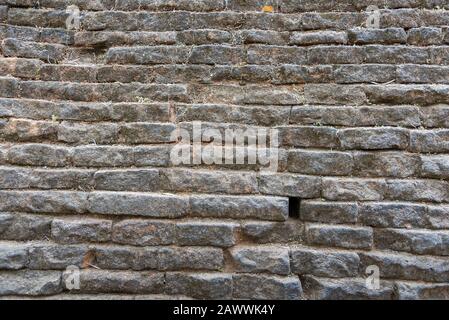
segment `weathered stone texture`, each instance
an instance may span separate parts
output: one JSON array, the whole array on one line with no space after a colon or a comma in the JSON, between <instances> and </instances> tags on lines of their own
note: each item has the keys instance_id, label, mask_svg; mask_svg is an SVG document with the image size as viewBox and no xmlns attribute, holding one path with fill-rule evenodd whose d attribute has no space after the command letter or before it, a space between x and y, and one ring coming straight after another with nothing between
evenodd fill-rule
<instances>
[{"instance_id":1,"label":"weathered stone texture","mask_svg":"<svg viewBox=\"0 0 449 320\"><path fill-rule=\"evenodd\" d=\"M449 299L449 0L79 0L0 0L0 298L122 299ZM75 292L66 287L69 265L81 268L81 288ZM380 269L380 289L370 289L365 280L374 266ZM70 24L68 4L80 8L80 26ZM370 24L368 6L379 7L380 25Z\"/></svg>"}]
</instances>

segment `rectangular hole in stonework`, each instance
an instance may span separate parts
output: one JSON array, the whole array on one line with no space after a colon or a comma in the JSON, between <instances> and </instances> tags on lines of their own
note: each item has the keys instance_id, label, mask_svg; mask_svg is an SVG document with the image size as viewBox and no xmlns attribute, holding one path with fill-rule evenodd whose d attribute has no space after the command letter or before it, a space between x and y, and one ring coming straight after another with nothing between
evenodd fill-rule
<instances>
[{"instance_id":1,"label":"rectangular hole in stonework","mask_svg":"<svg viewBox=\"0 0 449 320\"><path fill-rule=\"evenodd\" d=\"M297 219L299 218L300 208L300 198L294 197L289 197L289 218Z\"/></svg>"}]
</instances>

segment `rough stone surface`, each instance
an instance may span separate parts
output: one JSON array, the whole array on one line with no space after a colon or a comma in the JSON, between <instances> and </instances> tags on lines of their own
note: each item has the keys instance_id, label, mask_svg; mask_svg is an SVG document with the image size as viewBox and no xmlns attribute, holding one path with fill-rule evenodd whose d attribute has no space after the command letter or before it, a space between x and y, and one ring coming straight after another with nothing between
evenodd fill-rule
<instances>
[{"instance_id":1,"label":"rough stone surface","mask_svg":"<svg viewBox=\"0 0 449 320\"><path fill-rule=\"evenodd\" d=\"M356 278L348 279L340 279L320 278L312 276L305 276L303 283L304 289L308 294L307 298L312 299L337 300L386 300L393 299L394 295L394 288L392 283L384 282L380 282L380 289L369 289L366 285L365 279Z\"/></svg>"},{"instance_id":2,"label":"rough stone surface","mask_svg":"<svg viewBox=\"0 0 449 320\"><path fill-rule=\"evenodd\" d=\"M309 248L292 248L291 252L292 266L291 264L292 272L300 275L309 274L319 276L338 278L339 277L353 277L357 275L359 263L360 261L357 253L339 251L317 250Z\"/></svg>"},{"instance_id":3,"label":"rough stone surface","mask_svg":"<svg viewBox=\"0 0 449 320\"><path fill-rule=\"evenodd\" d=\"M373 202L375 203L368 203L364 204L359 207L359 218L362 223L376 227L396 227L401 228L418 227L428 227L429 225L427 218L427 207L419 204L388 202L379 203Z\"/></svg>"},{"instance_id":4,"label":"rough stone surface","mask_svg":"<svg viewBox=\"0 0 449 320\"><path fill-rule=\"evenodd\" d=\"M0 289L1 295L21 295L30 296L53 295L62 292L61 272L55 271L36 271L24 270L22 271L16 271L12 272L2 271L0 274L0 278L2 285Z\"/></svg>"},{"instance_id":5,"label":"rough stone surface","mask_svg":"<svg viewBox=\"0 0 449 320\"><path fill-rule=\"evenodd\" d=\"M404 300L445 300L449 299L449 288L447 284L426 284L416 283L401 282L397 283L398 289L399 299Z\"/></svg>"},{"instance_id":6,"label":"rough stone surface","mask_svg":"<svg viewBox=\"0 0 449 320\"><path fill-rule=\"evenodd\" d=\"M101 192L97 193L92 193L89 198L87 210L92 213L98 214L133 215L139 215L153 217L178 217L184 215L187 211L189 206L187 197L175 195L155 194L133 193L120 193Z\"/></svg>"},{"instance_id":7,"label":"rough stone surface","mask_svg":"<svg viewBox=\"0 0 449 320\"><path fill-rule=\"evenodd\" d=\"M210 217L253 218L264 220L270 220L281 221L286 220L288 213L288 203L287 199L279 197L242 197L220 196L191 196L191 209L193 216Z\"/></svg>"},{"instance_id":8,"label":"rough stone surface","mask_svg":"<svg viewBox=\"0 0 449 320\"><path fill-rule=\"evenodd\" d=\"M129 293L133 294L138 293L155 293L160 292L163 287L164 279L163 273L141 273L121 271L86 270L80 272L80 288L78 292L91 293ZM63 277L64 281L67 279L68 273L64 273Z\"/></svg>"},{"instance_id":9,"label":"rough stone surface","mask_svg":"<svg viewBox=\"0 0 449 320\"><path fill-rule=\"evenodd\" d=\"M111 239L112 222L107 220L92 219L80 221L81 220L65 219L54 219L51 226L52 232L52 237L57 241L63 243L93 242L105 242Z\"/></svg>"},{"instance_id":10,"label":"rough stone surface","mask_svg":"<svg viewBox=\"0 0 449 320\"><path fill-rule=\"evenodd\" d=\"M210 299L230 299L232 296L232 276L228 274L223 274L205 273L201 274L183 273L168 273L166 277L167 287L167 292L171 294L180 294L196 298L203 299L207 298Z\"/></svg>"},{"instance_id":11,"label":"rough stone surface","mask_svg":"<svg viewBox=\"0 0 449 320\"><path fill-rule=\"evenodd\" d=\"M100 299L448 299L449 263L449 2L445 0L81 0L0 0L0 298ZM81 268L81 289L71 292L65 285L69 265ZM373 266L379 268L381 289L372 291L365 283ZM76 5L80 11L80 26L70 24L68 5ZM381 24L373 26L368 6L378 6Z\"/></svg>"},{"instance_id":12,"label":"rough stone surface","mask_svg":"<svg viewBox=\"0 0 449 320\"><path fill-rule=\"evenodd\" d=\"M192 248L188 247L176 248L165 247L163 248L147 248L141 251L137 259L137 269L153 269L165 271L166 270L222 270L224 262L223 251L216 248Z\"/></svg>"},{"instance_id":13,"label":"rough stone surface","mask_svg":"<svg viewBox=\"0 0 449 320\"><path fill-rule=\"evenodd\" d=\"M417 231L413 230L395 229L378 229L375 234L375 243L377 248L382 249L389 249L397 251L403 251L417 254L438 255L446 256L449 255L449 232L425 231L421 230Z\"/></svg>"},{"instance_id":14,"label":"rough stone surface","mask_svg":"<svg viewBox=\"0 0 449 320\"><path fill-rule=\"evenodd\" d=\"M242 237L252 242L269 244L270 243L293 243L302 241L304 232L303 223L299 221L271 222L250 221L242 223L241 230Z\"/></svg>"},{"instance_id":15,"label":"rough stone surface","mask_svg":"<svg viewBox=\"0 0 449 320\"><path fill-rule=\"evenodd\" d=\"M309 224L306 228L306 235L308 243L312 245L318 245L332 247L337 247L353 249L369 249L372 247L373 239L373 234L371 228L359 227L333 226L314 224Z\"/></svg>"},{"instance_id":16,"label":"rough stone surface","mask_svg":"<svg viewBox=\"0 0 449 320\"><path fill-rule=\"evenodd\" d=\"M0 243L0 268L3 270L14 270L21 269L27 267L28 261L28 249L26 245L16 244Z\"/></svg>"},{"instance_id":17,"label":"rough stone surface","mask_svg":"<svg viewBox=\"0 0 449 320\"><path fill-rule=\"evenodd\" d=\"M236 242L235 231L238 225L234 223L216 222L187 221L176 224L176 242L180 245L196 245L198 246L207 245L223 247L232 247Z\"/></svg>"},{"instance_id":18,"label":"rough stone surface","mask_svg":"<svg viewBox=\"0 0 449 320\"><path fill-rule=\"evenodd\" d=\"M351 223L355 223L357 220L358 211L358 207L356 203L346 202L328 202L312 200L301 201L300 213L301 219L307 221L311 221L338 224Z\"/></svg>"},{"instance_id":19,"label":"rough stone surface","mask_svg":"<svg viewBox=\"0 0 449 320\"><path fill-rule=\"evenodd\" d=\"M153 221L136 219L134 220L124 220L114 224L112 231L112 241L123 244L128 244L141 246L150 245L168 245L174 243L175 225L169 222Z\"/></svg>"},{"instance_id":20,"label":"rough stone surface","mask_svg":"<svg viewBox=\"0 0 449 320\"><path fill-rule=\"evenodd\" d=\"M384 278L390 279L421 280L428 282L447 282L449 271L449 263L447 258L422 256L404 255L393 253L374 252L372 253L360 253L361 265L363 269L370 265L375 265L380 266L380 276ZM430 264L432 267L428 268Z\"/></svg>"},{"instance_id":21,"label":"rough stone surface","mask_svg":"<svg viewBox=\"0 0 449 320\"><path fill-rule=\"evenodd\" d=\"M277 299L288 300L297 299L302 297L302 290L300 282L298 278L293 276L289 277L268 276L246 275L233 275L233 298L240 299L257 299L261 300L266 299Z\"/></svg>"},{"instance_id":22,"label":"rough stone surface","mask_svg":"<svg viewBox=\"0 0 449 320\"><path fill-rule=\"evenodd\" d=\"M289 196L294 196L302 198L314 198L319 197L319 192L321 183L321 179L316 177L312 177L288 174L262 174L259 179L260 187L260 192L266 194Z\"/></svg>"},{"instance_id":23,"label":"rough stone surface","mask_svg":"<svg viewBox=\"0 0 449 320\"><path fill-rule=\"evenodd\" d=\"M0 213L0 233L3 240L20 240L24 241L31 240L43 240L50 237L51 231L51 218L45 216L41 216L13 213Z\"/></svg>"}]
</instances>

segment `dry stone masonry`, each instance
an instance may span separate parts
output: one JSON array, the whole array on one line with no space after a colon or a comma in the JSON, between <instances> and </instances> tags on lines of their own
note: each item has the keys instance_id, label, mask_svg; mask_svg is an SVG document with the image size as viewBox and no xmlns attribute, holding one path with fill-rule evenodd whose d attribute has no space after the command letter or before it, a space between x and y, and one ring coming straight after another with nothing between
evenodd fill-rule
<instances>
[{"instance_id":1,"label":"dry stone masonry","mask_svg":"<svg viewBox=\"0 0 449 320\"><path fill-rule=\"evenodd\" d=\"M449 299L449 0L135 0L0 0L0 297L67 298L328 299ZM172 132L190 131L197 121L205 129L276 129L280 136L277 172L266 171L262 164L174 164L171 155L179 139ZM75 273L79 267L79 289L67 287ZM379 271L380 286L371 286L369 281ZM371 25L377 14L379 26ZM204 145L219 143L205 139Z\"/></svg>"}]
</instances>

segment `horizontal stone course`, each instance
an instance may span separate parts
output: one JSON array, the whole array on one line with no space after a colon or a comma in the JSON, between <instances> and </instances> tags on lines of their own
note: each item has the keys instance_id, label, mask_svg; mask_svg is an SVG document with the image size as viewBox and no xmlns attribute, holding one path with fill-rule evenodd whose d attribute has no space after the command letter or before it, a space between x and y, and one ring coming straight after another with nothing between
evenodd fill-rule
<instances>
[{"instance_id":1,"label":"horizontal stone course","mask_svg":"<svg viewBox=\"0 0 449 320\"><path fill-rule=\"evenodd\" d=\"M167 291L170 294L181 294L199 299L230 299L232 296L232 289L233 285L232 276L228 274L212 273L168 273L166 277Z\"/></svg>"},{"instance_id":2,"label":"horizontal stone course","mask_svg":"<svg viewBox=\"0 0 449 320\"><path fill-rule=\"evenodd\" d=\"M369 265L376 265L380 266L380 276L387 279L396 278L394 279L417 280L421 280L431 282L446 282L449 265L446 258L437 258L425 256L421 257L408 255L401 255L393 253L388 253L374 252L372 253L364 253L360 254L361 264L363 268ZM427 268L430 263L433 268Z\"/></svg>"},{"instance_id":3,"label":"horizontal stone course","mask_svg":"<svg viewBox=\"0 0 449 320\"><path fill-rule=\"evenodd\" d=\"M421 168L421 161L418 155L407 153L385 151L387 152L356 152L353 154L354 164L354 174L358 176L375 177L396 177L405 178L419 175Z\"/></svg>"}]
</instances>

